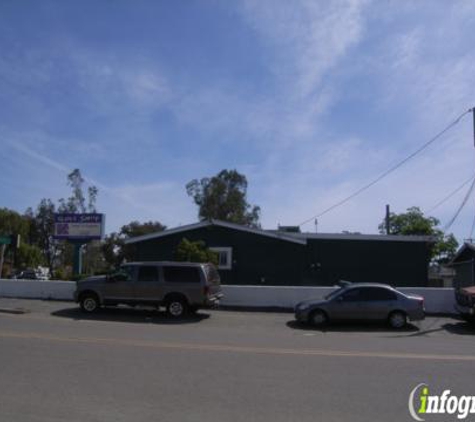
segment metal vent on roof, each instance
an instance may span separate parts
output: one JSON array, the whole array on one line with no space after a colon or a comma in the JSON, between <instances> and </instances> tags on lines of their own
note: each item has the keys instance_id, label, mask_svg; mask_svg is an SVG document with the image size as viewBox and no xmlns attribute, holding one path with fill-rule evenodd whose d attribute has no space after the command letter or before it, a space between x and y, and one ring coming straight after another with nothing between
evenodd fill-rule
<instances>
[{"instance_id":1,"label":"metal vent on roof","mask_svg":"<svg viewBox=\"0 0 475 422\"><path fill-rule=\"evenodd\" d=\"M282 232L291 233L300 233L300 227L298 226L283 226L279 225L278 227L278 231Z\"/></svg>"}]
</instances>

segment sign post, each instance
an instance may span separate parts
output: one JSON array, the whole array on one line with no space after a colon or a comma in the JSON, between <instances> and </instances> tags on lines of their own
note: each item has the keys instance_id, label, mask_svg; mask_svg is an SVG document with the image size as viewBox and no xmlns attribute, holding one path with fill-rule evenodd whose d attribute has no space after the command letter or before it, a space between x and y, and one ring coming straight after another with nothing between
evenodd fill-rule
<instances>
[{"instance_id":1,"label":"sign post","mask_svg":"<svg viewBox=\"0 0 475 422\"><path fill-rule=\"evenodd\" d=\"M54 238L59 239L66 240L74 245L74 254L73 275L80 275L82 271L82 247L93 240L101 240L104 236L105 214L90 213L88 214L54 214Z\"/></svg>"}]
</instances>

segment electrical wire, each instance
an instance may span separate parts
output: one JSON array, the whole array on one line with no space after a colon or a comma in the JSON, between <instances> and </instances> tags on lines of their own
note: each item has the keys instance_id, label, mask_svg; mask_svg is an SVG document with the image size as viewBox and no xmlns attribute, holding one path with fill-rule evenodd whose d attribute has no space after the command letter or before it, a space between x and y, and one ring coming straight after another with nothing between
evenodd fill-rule
<instances>
[{"instance_id":1,"label":"electrical wire","mask_svg":"<svg viewBox=\"0 0 475 422\"><path fill-rule=\"evenodd\" d=\"M425 211L425 214L429 214L451 198L457 193L464 187L475 179L475 174L468 179L461 185L447 196L431 208L429 210Z\"/></svg>"},{"instance_id":2,"label":"electrical wire","mask_svg":"<svg viewBox=\"0 0 475 422\"><path fill-rule=\"evenodd\" d=\"M463 209L467 202L475 186L475 179L474 179L467 192L461 204L458 208L456 212L450 221L444 226L443 231L445 232L450 228L457 218L461 211Z\"/></svg>"},{"instance_id":3,"label":"electrical wire","mask_svg":"<svg viewBox=\"0 0 475 422\"><path fill-rule=\"evenodd\" d=\"M395 165L391 167L373 180L345 198L341 200L319 213L297 225L301 226L313 220L322 216L344 204L368 189L402 166L411 159L420 153L428 147L454 126L460 122L463 117L475 109L472 108L464 112L442 130L433 137L414 152Z\"/></svg>"}]
</instances>

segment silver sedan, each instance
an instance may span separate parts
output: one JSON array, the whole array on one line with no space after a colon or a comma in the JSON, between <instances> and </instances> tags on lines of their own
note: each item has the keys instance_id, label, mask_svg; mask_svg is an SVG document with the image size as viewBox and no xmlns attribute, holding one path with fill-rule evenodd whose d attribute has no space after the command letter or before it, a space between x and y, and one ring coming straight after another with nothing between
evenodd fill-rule
<instances>
[{"instance_id":1,"label":"silver sedan","mask_svg":"<svg viewBox=\"0 0 475 422\"><path fill-rule=\"evenodd\" d=\"M388 285L372 283L356 283L347 285L332 292L323 299L306 300L297 304L295 308L295 316L298 321L308 323L317 326L321 326L331 321L345 321L349 320L370 321L387 321L392 328L402 328L409 322L425 319L424 300L421 296L404 294Z\"/></svg>"}]
</instances>

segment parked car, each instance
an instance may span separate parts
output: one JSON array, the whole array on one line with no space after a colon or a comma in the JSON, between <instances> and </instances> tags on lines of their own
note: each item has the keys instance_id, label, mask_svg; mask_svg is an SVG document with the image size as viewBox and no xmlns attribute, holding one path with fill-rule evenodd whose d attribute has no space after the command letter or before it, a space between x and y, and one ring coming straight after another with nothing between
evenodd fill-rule
<instances>
[{"instance_id":1,"label":"parked car","mask_svg":"<svg viewBox=\"0 0 475 422\"><path fill-rule=\"evenodd\" d=\"M475 286L471 286L467 287L456 289L455 293L456 303L456 309L461 315L464 319L470 322L475 322Z\"/></svg>"},{"instance_id":2,"label":"parked car","mask_svg":"<svg viewBox=\"0 0 475 422\"><path fill-rule=\"evenodd\" d=\"M164 306L168 314L173 317L179 317L200 308L218 304L223 295L221 289L219 273L213 264L173 262L133 262L122 265L119 270L109 275L91 277L77 282L77 287L75 293L75 300L84 312L92 313L102 306L116 306L120 304L135 305Z\"/></svg>"},{"instance_id":3,"label":"parked car","mask_svg":"<svg viewBox=\"0 0 475 422\"><path fill-rule=\"evenodd\" d=\"M295 316L298 321L308 323L317 326L321 326L331 321L339 321L354 320L367 321L374 320L387 321L392 328L401 328L407 324L408 320L413 321L421 320L425 317L423 297L415 295L407 295L385 284L369 283L345 283L343 286L333 291L323 299L308 300L298 303L295 308Z\"/></svg>"},{"instance_id":4,"label":"parked car","mask_svg":"<svg viewBox=\"0 0 475 422\"><path fill-rule=\"evenodd\" d=\"M45 271L44 267L39 267L35 269L28 269L15 273L10 277L13 279L37 280L48 280L49 278L49 271Z\"/></svg>"}]
</instances>

